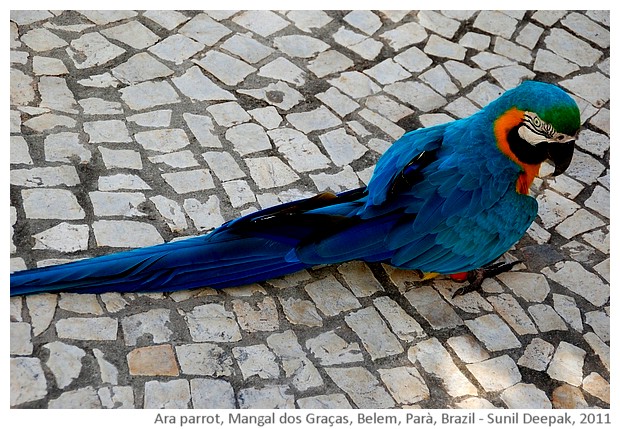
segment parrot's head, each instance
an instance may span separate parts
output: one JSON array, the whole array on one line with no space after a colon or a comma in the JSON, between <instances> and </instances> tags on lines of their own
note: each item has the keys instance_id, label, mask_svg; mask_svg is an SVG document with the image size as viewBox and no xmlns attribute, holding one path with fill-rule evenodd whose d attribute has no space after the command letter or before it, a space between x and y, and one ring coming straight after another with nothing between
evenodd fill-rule
<instances>
[{"instance_id":1,"label":"parrot's head","mask_svg":"<svg viewBox=\"0 0 620 429\"><path fill-rule=\"evenodd\" d=\"M548 160L554 164L555 168L553 175L559 175L569 167L573 155L576 137L581 124L579 108L573 99L559 87L551 84L533 81L526 81L517 87L506 92L487 107L494 118L494 130L498 148L521 166L525 171L536 175L542 162Z\"/></svg>"}]
</instances>

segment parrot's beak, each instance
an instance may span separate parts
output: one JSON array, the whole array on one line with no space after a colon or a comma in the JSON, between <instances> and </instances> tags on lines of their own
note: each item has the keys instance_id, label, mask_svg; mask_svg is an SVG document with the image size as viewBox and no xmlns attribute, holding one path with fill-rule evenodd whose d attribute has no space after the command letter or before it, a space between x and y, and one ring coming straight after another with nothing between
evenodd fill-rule
<instances>
[{"instance_id":1,"label":"parrot's beak","mask_svg":"<svg viewBox=\"0 0 620 429\"><path fill-rule=\"evenodd\" d=\"M548 143L548 159L553 162L555 169L552 175L557 176L566 171L570 164L574 153L575 141L573 140L568 142L558 143Z\"/></svg>"}]
</instances>

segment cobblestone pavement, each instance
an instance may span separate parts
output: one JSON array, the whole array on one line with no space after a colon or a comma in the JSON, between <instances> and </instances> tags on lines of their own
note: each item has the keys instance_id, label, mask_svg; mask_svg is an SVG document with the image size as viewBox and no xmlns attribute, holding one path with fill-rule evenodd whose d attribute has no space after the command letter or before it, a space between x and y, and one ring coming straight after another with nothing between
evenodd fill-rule
<instances>
[{"instance_id":1,"label":"cobblestone pavement","mask_svg":"<svg viewBox=\"0 0 620 429\"><path fill-rule=\"evenodd\" d=\"M11 406L27 408L275 408L399 408L552 408L609 407L610 324L609 251L609 12L531 11L351 11L211 11L199 12L149 11L20 11L11 13L11 104L10 127L11 267L15 270L103 254L203 233L223 222L258 209L324 191L350 189L366 184L381 153L405 131L467 116L526 78L555 82L574 95L582 112L583 127L572 166L564 176L536 181L533 191L540 203L539 218L510 255L525 261L517 270L486 281L482 292L451 299L456 284L444 279L421 283L413 273L356 262L313 269L264 283L221 291L203 289L165 294L46 294L10 299Z\"/></svg>"}]
</instances>

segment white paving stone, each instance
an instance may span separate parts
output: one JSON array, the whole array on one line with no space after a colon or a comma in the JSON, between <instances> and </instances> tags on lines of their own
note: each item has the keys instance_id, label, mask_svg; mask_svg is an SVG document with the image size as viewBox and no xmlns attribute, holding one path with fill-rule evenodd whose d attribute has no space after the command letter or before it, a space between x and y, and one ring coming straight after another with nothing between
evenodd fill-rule
<instances>
[{"instance_id":1,"label":"white paving stone","mask_svg":"<svg viewBox=\"0 0 620 429\"><path fill-rule=\"evenodd\" d=\"M307 357L299 344L295 334L292 330L288 330L281 333L275 333L267 337L267 344L275 353L279 358L286 377L292 377L292 383L298 390L303 391L323 385L323 381L317 369Z\"/></svg>"},{"instance_id":2,"label":"white paving stone","mask_svg":"<svg viewBox=\"0 0 620 429\"><path fill-rule=\"evenodd\" d=\"M135 190L148 190L152 188L141 178L135 175L118 173L114 175L106 176L101 176L98 181L98 189L102 191L114 191L122 189Z\"/></svg>"},{"instance_id":3,"label":"white paving stone","mask_svg":"<svg viewBox=\"0 0 620 429\"><path fill-rule=\"evenodd\" d=\"M169 381L161 381L153 380L147 381L144 385L144 409L182 409L189 408L190 394L189 382L185 379L178 379Z\"/></svg>"},{"instance_id":4,"label":"white paving stone","mask_svg":"<svg viewBox=\"0 0 620 429\"><path fill-rule=\"evenodd\" d=\"M517 20L499 11L484 10L479 13L473 24L474 28L476 28L492 34L507 38L510 38L514 32L518 23Z\"/></svg>"},{"instance_id":5,"label":"white paving stone","mask_svg":"<svg viewBox=\"0 0 620 429\"><path fill-rule=\"evenodd\" d=\"M144 49L154 44L159 40L158 36L138 21L131 21L129 22L102 30L102 34L107 37L119 41L136 49Z\"/></svg>"},{"instance_id":6,"label":"white paving stone","mask_svg":"<svg viewBox=\"0 0 620 429\"><path fill-rule=\"evenodd\" d=\"M182 373L187 374L220 377L232 375L233 369L233 359L229 352L217 345L206 343L200 344L183 344L175 347L175 351L178 358Z\"/></svg>"},{"instance_id":7,"label":"white paving stone","mask_svg":"<svg viewBox=\"0 0 620 429\"><path fill-rule=\"evenodd\" d=\"M562 381L577 387L582 384L583 372L583 368L586 352L580 348L573 345L565 341L561 341L556 350L547 370L547 374L552 378L556 380Z\"/></svg>"},{"instance_id":8,"label":"white paving stone","mask_svg":"<svg viewBox=\"0 0 620 429\"><path fill-rule=\"evenodd\" d=\"M562 262L555 265L555 270L548 268L543 269L542 273L556 282L583 297L594 305L599 306L603 305L609 300L609 286L602 281L599 277L583 268L578 262L570 261Z\"/></svg>"},{"instance_id":9,"label":"white paving stone","mask_svg":"<svg viewBox=\"0 0 620 429\"><path fill-rule=\"evenodd\" d=\"M322 52L314 59L309 61L307 68L320 79L330 74L346 70L354 65L353 61L343 54L334 50L328 50L323 52Z\"/></svg>"},{"instance_id":10,"label":"white paving stone","mask_svg":"<svg viewBox=\"0 0 620 429\"><path fill-rule=\"evenodd\" d=\"M234 86L240 83L250 74L256 71L255 68L242 61L217 51L208 51L205 56L195 62L225 84L230 86Z\"/></svg>"},{"instance_id":11,"label":"white paving stone","mask_svg":"<svg viewBox=\"0 0 620 429\"><path fill-rule=\"evenodd\" d=\"M203 378L194 378L190 380L191 395L193 408L202 409L233 409L236 405L233 387L228 381L219 379Z\"/></svg>"},{"instance_id":12,"label":"white paving stone","mask_svg":"<svg viewBox=\"0 0 620 429\"><path fill-rule=\"evenodd\" d=\"M298 180L300 177L277 157L262 157L258 158L246 159L245 161L250 171L250 175L260 188L273 188L288 185Z\"/></svg>"},{"instance_id":13,"label":"white paving stone","mask_svg":"<svg viewBox=\"0 0 620 429\"><path fill-rule=\"evenodd\" d=\"M347 324L358 336L361 340L364 347L370 355L373 360L402 353L404 350L397 338L389 329L387 325L379 315L379 314L373 307L366 307L350 313L344 318Z\"/></svg>"},{"instance_id":14,"label":"white paving stone","mask_svg":"<svg viewBox=\"0 0 620 429\"><path fill-rule=\"evenodd\" d=\"M378 369L381 378L390 393L397 403L404 405L411 405L430 397L430 391L423 378L415 367L397 367L386 369Z\"/></svg>"},{"instance_id":15,"label":"white paving stone","mask_svg":"<svg viewBox=\"0 0 620 429\"><path fill-rule=\"evenodd\" d=\"M56 331L59 338L79 340L112 341L117 339L118 324L118 320L108 317L74 317L59 319L55 324Z\"/></svg>"},{"instance_id":16,"label":"white paving stone","mask_svg":"<svg viewBox=\"0 0 620 429\"><path fill-rule=\"evenodd\" d=\"M334 163L338 166L348 165L353 161L358 159L366 153L367 149L362 145L358 141L355 137L346 133L345 129L339 127L338 129L328 132L319 136L320 141Z\"/></svg>"},{"instance_id":17,"label":"white paving stone","mask_svg":"<svg viewBox=\"0 0 620 429\"><path fill-rule=\"evenodd\" d=\"M272 11L262 10L255 10L253 11L247 11L233 18L233 21L242 26L264 37L266 37L287 27L289 22Z\"/></svg>"},{"instance_id":18,"label":"white paving stone","mask_svg":"<svg viewBox=\"0 0 620 429\"><path fill-rule=\"evenodd\" d=\"M208 116L202 115L197 115L189 113L184 113L183 117L195 138L196 138L201 146L212 148L219 148L223 146L215 131L215 126L212 119Z\"/></svg>"},{"instance_id":19,"label":"white paving stone","mask_svg":"<svg viewBox=\"0 0 620 429\"><path fill-rule=\"evenodd\" d=\"M304 288L308 294L322 313L327 316L335 316L343 312L362 307L359 302L352 293L341 285L332 275L328 277L308 284Z\"/></svg>"},{"instance_id":20,"label":"white paving stone","mask_svg":"<svg viewBox=\"0 0 620 429\"><path fill-rule=\"evenodd\" d=\"M506 324L495 314L489 314L470 320L465 320L465 324L479 340L483 342L486 348L490 351L498 351L520 347L521 343Z\"/></svg>"},{"instance_id":21,"label":"white paving stone","mask_svg":"<svg viewBox=\"0 0 620 429\"><path fill-rule=\"evenodd\" d=\"M225 138L233 144L234 150L243 156L248 154L271 149L272 145L268 136L264 129L260 125L253 123L245 123L233 126L226 131Z\"/></svg>"},{"instance_id":22,"label":"white paving stone","mask_svg":"<svg viewBox=\"0 0 620 429\"><path fill-rule=\"evenodd\" d=\"M43 347L49 350L49 356L45 363L48 368L52 371L58 387L63 388L71 384L79 375L82 369L82 359L86 354L81 348L57 341L43 345Z\"/></svg>"},{"instance_id":23,"label":"white paving stone","mask_svg":"<svg viewBox=\"0 0 620 429\"><path fill-rule=\"evenodd\" d=\"M165 77L172 75L174 72L169 68L149 54L145 52L141 52L131 57L127 61L112 69L112 74L122 82L131 85L137 83Z\"/></svg>"},{"instance_id":24,"label":"white paving stone","mask_svg":"<svg viewBox=\"0 0 620 429\"><path fill-rule=\"evenodd\" d=\"M429 339L419 342L408 350L408 358L413 363L419 362L423 369L441 380L443 387L450 396L455 397L459 397L465 395L477 395L477 388L466 378L455 364L447 350L441 344L435 337Z\"/></svg>"},{"instance_id":25,"label":"white paving stone","mask_svg":"<svg viewBox=\"0 0 620 429\"><path fill-rule=\"evenodd\" d=\"M226 310L222 304L211 303L197 306L185 314L185 319L187 323L192 339L197 342L234 342L242 339L239 327L232 312Z\"/></svg>"},{"instance_id":26,"label":"white paving stone","mask_svg":"<svg viewBox=\"0 0 620 429\"><path fill-rule=\"evenodd\" d=\"M448 344L461 360L466 363L473 363L483 361L489 358L489 354L475 338L470 335L462 335L449 338L447 341Z\"/></svg>"},{"instance_id":27,"label":"white paving stone","mask_svg":"<svg viewBox=\"0 0 620 429\"><path fill-rule=\"evenodd\" d=\"M98 32L91 32L71 41L70 46L65 49L73 61L76 68L81 69L85 69L97 66L103 65L116 58L126 52L124 49L112 43Z\"/></svg>"},{"instance_id":28,"label":"white paving stone","mask_svg":"<svg viewBox=\"0 0 620 429\"><path fill-rule=\"evenodd\" d=\"M304 85L306 81L305 78L306 73L303 70L287 59L283 57L279 57L274 60L266 64L259 69L257 75L265 77L288 82L298 86Z\"/></svg>"},{"instance_id":29,"label":"white paving stone","mask_svg":"<svg viewBox=\"0 0 620 429\"><path fill-rule=\"evenodd\" d=\"M520 382L522 378L518 368L512 358L507 355L501 355L501 356L477 363L468 364L467 368L487 392L497 392L508 388Z\"/></svg>"},{"instance_id":30,"label":"white paving stone","mask_svg":"<svg viewBox=\"0 0 620 429\"><path fill-rule=\"evenodd\" d=\"M311 142L304 133L290 128L279 128L268 132L269 136L276 146L279 152L283 154L295 171L303 172L326 168L330 165L330 160L320 152L318 146Z\"/></svg>"},{"instance_id":31,"label":"white paving stone","mask_svg":"<svg viewBox=\"0 0 620 429\"><path fill-rule=\"evenodd\" d=\"M93 229L96 241L98 246L123 247L130 247L135 248L148 246L163 243L163 239L153 225L143 222L124 220L120 221L112 220L98 220L93 223Z\"/></svg>"},{"instance_id":32,"label":"white paving stone","mask_svg":"<svg viewBox=\"0 0 620 429\"><path fill-rule=\"evenodd\" d=\"M220 209L220 200L216 195L212 195L203 203L194 198L189 198L184 201L183 207L188 216L190 217L195 227L200 231L210 230L219 226L224 223L224 219L221 214Z\"/></svg>"},{"instance_id":33,"label":"white paving stone","mask_svg":"<svg viewBox=\"0 0 620 429\"><path fill-rule=\"evenodd\" d=\"M534 384L519 383L501 392L500 397L509 408L514 409L552 409L552 403L546 395L544 391L536 387Z\"/></svg>"},{"instance_id":34,"label":"white paving stone","mask_svg":"<svg viewBox=\"0 0 620 429\"><path fill-rule=\"evenodd\" d=\"M61 189L25 189L21 191L23 200L24 209L26 213L26 217L30 219L54 219L71 220L84 219L85 213L74 194L67 190Z\"/></svg>"},{"instance_id":35,"label":"white paving stone","mask_svg":"<svg viewBox=\"0 0 620 429\"><path fill-rule=\"evenodd\" d=\"M352 51L367 60L371 60L377 57L383 47L382 43L367 36L348 29L343 26L333 35L334 42Z\"/></svg>"},{"instance_id":36,"label":"white paving stone","mask_svg":"<svg viewBox=\"0 0 620 429\"><path fill-rule=\"evenodd\" d=\"M346 368L326 368L325 370L334 383L335 383L350 396L354 403L360 408L389 408L395 405L394 401L385 389L379 383L375 376L366 369L362 367L350 367Z\"/></svg>"},{"instance_id":37,"label":"white paving stone","mask_svg":"<svg viewBox=\"0 0 620 429\"><path fill-rule=\"evenodd\" d=\"M403 48L422 41L427 38L427 32L421 25L415 22L410 22L399 26L394 29L383 32L379 37L385 39L391 47L397 51L401 50Z\"/></svg>"},{"instance_id":38,"label":"white paving stone","mask_svg":"<svg viewBox=\"0 0 620 429\"><path fill-rule=\"evenodd\" d=\"M188 59L203 49L205 45L195 41L181 34L173 34L148 49L149 51L164 60L170 61L179 64Z\"/></svg>"},{"instance_id":39,"label":"white paving stone","mask_svg":"<svg viewBox=\"0 0 620 429\"><path fill-rule=\"evenodd\" d=\"M212 46L225 36L231 33L230 29L214 20L205 13L202 13L197 15L181 27L178 31L182 34L208 46Z\"/></svg>"}]
</instances>

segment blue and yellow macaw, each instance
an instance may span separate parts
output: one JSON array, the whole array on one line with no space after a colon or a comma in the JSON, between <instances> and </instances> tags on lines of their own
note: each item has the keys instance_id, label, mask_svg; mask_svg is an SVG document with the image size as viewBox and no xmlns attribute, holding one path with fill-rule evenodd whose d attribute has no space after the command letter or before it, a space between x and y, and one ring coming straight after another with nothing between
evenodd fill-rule
<instances>
[{"instance_id":1,"label":"blue and yellow macaw","mask_svg":"<svg viewBox=\"0 0 620 429\"><path fill-rule=\"evenodd\" d=\"M337 194L323 193L311 198L265 209L226 223L205 236L48 267L17 272L11 275L11 295L64 291L92 293L151 291L172 291L206 286L220 288L262 281L321 264L330 264L353 260L384 263L401 268L441 274L479 273L469 279L471 283L481 284L480 271L495 261L522 237L537 215L537 201L527 193L544 160L554 162L556 175L565 171L570 164L580 123L579 108L563 90L551 84L529 81L509 91L472 116L444 124L407 132L380 157L368 186Z\"/></svg>"}]
</instances>

